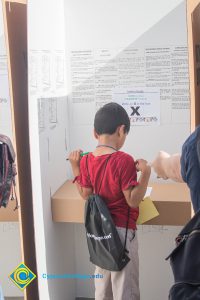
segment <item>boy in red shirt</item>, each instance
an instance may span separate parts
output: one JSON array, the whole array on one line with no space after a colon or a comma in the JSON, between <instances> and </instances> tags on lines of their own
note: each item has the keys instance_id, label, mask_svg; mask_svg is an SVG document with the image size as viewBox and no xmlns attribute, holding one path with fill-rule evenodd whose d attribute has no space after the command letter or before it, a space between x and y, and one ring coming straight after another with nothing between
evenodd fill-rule
<instances>
[{"instance_id":1,"label":"boy in red shirt","mask_svg":"<svg viewBox=\"0 0 200 300\"><path fill-rule=\"evenodd\" d=\"M98 144L95 150L88 154L88 162L86 162L86 155L81 159L81 150L74 151L70 154L69 158L75 178L76 185L81 196L86 200L90 194L99 190L99 185L104 172L105 164L109 156L111 156L107 164L105 174L101 186L100 195L105 201L115 224L123 244L124 243L128 213L127 215L128 207L131 207L128 225L128 230L126 246L130 260L126 266L120 272L115 272L106 270L96 267L95 274L103 274L103 278L95 280L95 300L140 300L139 289L139 270L138 245L136 231L136 222L138 217L139 211L138 207L145 194L151 171L150 167L145 160L141 159L134 161L132 156L119 150L123 145L130 128L130 120L124 108L117 103L111 102L99 109L95 116L94 125L94 137L98 140ZM137 182L137 171L142 172ZM88 163L88 170L86 164Z\"/></svg>"}]
</instances>

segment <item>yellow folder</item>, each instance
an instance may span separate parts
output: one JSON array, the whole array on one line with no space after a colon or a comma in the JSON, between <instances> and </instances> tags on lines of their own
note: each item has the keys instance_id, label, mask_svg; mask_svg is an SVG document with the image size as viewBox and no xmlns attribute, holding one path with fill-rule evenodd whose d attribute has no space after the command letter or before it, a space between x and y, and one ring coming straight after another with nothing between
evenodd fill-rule
<instances>
[{"instance_id":1,"label":"yellow folder","mask_svg":"<svg viewBox=\"0 0 200 300\"><path fill-rule=\"evenodd\" d=\"M137 220L137 224L140 225L150 220L159 215L159 213L150 197L146 197L140 202L139 209L139 216Z\"/></svg>"}]
</instances>

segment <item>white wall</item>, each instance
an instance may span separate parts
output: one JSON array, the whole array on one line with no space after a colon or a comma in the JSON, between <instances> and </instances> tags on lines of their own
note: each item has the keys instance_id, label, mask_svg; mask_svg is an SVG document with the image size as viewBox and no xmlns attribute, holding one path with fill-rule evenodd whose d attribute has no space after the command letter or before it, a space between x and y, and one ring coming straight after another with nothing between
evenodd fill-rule
<instances>
[{"instance_id":1,"label":"white wall","mask_svg":"<svg viewBox=\"0 0 200 300\"><path fill-rule=\"evenodd\" d=\"M20 237L19 228L19 224L16 222L2 222L0 217L0 271L0 283L2 287L5 296L22 296L23 294L12 282L8 277L9 275L21 261ZM4 28L2 7L2 3L0 0L0 133L9 136L12 141L13 136L12 133L11 110L10 103L9 86L8 77L7 58L5 44ZM2 210L6 208L1 208Z\"/></svg>"},{"instance_id":2,"label":"white wall","mask_svg":"<svg viewBox=\"0 0 200 300\"><path fill-rule=\"evenodd\" d=\"M0 3L0 88L0 129L1 133L7 135L12 139L12 128L11 115L10 100L9 87L8 74L7 57L5 43L4 27L3 18L2 3Z\"/></svg>"},{"instance_id":3,"label":"white wall","mask_svg":"<svg viewBox=\"0 0 200 300\"><path fill-rule=\"evenodd\" d=\"M71 299L75 298L75 280L46 280L42 278L42 273L53 274L74 273L74 226L69 224L56 224L52 222L51 205L51 196L68 177L66 166L66 158L68 151L68 133L67 106L67 99L65 53L65 40L64 9L62 0L30 0L28 3L28 49L29 71L29 107L30 129L30 138L32 173L34 216L34 221L36 245L36 251L40 299L51 300L57 299L62 300Z\"/></svg>"},{"instance_id":4,"label":"white wall","mask_svg":"<svg viewBox=\"0 0 200 300\"><path fill-rule=\"evenodd\" d=\"M117 88L155 87L161 93L165 90L160 102L160 126L132 126L124 150L129 152L135 157L143 157L149 160L154 159L158 151L164 150L170 153L180 152L182 143L190 132L189 123L189 109L181 108L175 109L176 103L180 96L172 98L172 93L180 92L181 97L184 96L184 101L189 106L187 47L186 4L183 0L154 1L153 3L145 0L139 1L132 0L94 1L88 0L83 2L78 0L73 1L65 0L66 46L68 53L68 62L71 66L69 70L70 112L70 123L72 135L70 137L71 147L90 151L97 144L92 137L93 119L95 111L100 104L110 100L112 89L109 84L113 85L113 91ZM151 76L149 73L150 69L146 67L147 63L147 49L152 48L161 49L159 48L169 48L169 61L163 58L164 63L169 62L169 66L158 66L161 79L156 73L156 68L151 68ZM174 47L185 47L185 66L184 77L185 84L176 81L173 61ZM127 64L133 64L133 70L123 68L124 75L115 73L123 70L118 67L123 58L127 58ZM84 89L87 89L88 94L94 92L92 96L87 95L87 100L79 99L74 95L76 91L81 91L82 97L87 94ZM139 53L131 58L136 60L135 64L128 58L134 49ZM107 51L107 63L101 52L102 50ZM137 59L143 60L143 66L138 66ZM149 75L155 82L146 81ZM79 51L92 51L88 54L83 54ZM79 65L75 65L75 56L79 61ZM82 72L80 78L75 72ZM110 93L103 91L103 89L110 89ZM181 70L178 65L175 71ZM109 69L106 74L103 68ZM162 73L163 67L167 74ZM130 77L129 83L126 76ZM77 80L77 86L74 85ZM87 87L89 82L91 86ZM101 83L102 87L98 88Z\"/></svg>"}]
</instances>

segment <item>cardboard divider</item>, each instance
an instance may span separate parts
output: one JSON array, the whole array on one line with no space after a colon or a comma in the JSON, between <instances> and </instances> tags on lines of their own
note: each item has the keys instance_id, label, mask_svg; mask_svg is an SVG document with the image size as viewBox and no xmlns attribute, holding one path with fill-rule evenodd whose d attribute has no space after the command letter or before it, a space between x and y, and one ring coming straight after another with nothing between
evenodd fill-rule
<instances>
[{"instance_id":1,"label":"cardboard divider","mask_svg":"<svg viewBox=\"0 0 200 300\"><path fill-rule=\"evenodd\" d=\"M0 209L0 222L18 222L19 218L18 214L18 210L16 210L14 211L16 205L16 201L15 200L13 201L10 200L6 208L2 207Z\"/></svg>"},{"instance_id":2,"label":"cardboard divider","mask_svg":"<svg viewBox=\"0 0 200 300\"><path fill-rule=\"evenodd\" d=\"M153 187L152 192L150 196L159 212L159 216L145 223L149 225L183 225L187 223L190 219L192 210L190 198L189 191L186 184L178 183L159 184L155 183L151 184L148 185ZM65 222L84 223L84 212L85 200L83 200L79 194L75 185L72 181L68 180L60 187L52 197L52 216L54 222Z\"/></svg>"}]
</instances>

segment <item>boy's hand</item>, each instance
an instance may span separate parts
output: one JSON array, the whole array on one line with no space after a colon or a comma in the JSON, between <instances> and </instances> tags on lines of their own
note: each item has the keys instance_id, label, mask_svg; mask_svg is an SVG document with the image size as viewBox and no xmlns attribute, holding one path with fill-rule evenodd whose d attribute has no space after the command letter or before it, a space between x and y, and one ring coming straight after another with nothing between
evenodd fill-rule
<instances>
[{"instance_id":1,"label":"boy's hand","mask_svg":"<svg viewBox=\"0 0 200 300\"><path fill-rule=\"evenodd\" d=\"M151 167L149 166L147 161L143 159L137 159L135 163L136 169L139 173L139 171L144 172L148 171L151 172Z\"/></svg>"},{"instance_id":2,"label":"boy's hand","mask_svg":"<svg viewBox=\"0 0 200 300\"><path fill-rule=\"evenodd\" d=\"M75 176L79 175L80 167L80 163L81 157L80 155L83 151L79 149L80 150L72 151L69 156L69 160L71 164L73 171L73 172Z\"/></svg>"}]
</instances>

